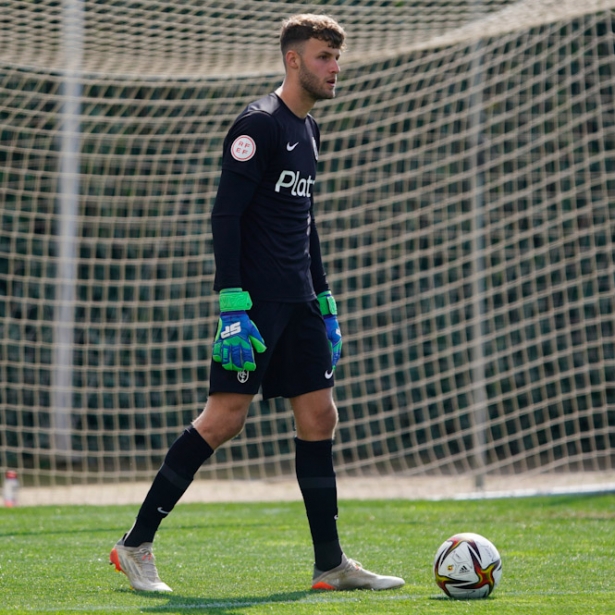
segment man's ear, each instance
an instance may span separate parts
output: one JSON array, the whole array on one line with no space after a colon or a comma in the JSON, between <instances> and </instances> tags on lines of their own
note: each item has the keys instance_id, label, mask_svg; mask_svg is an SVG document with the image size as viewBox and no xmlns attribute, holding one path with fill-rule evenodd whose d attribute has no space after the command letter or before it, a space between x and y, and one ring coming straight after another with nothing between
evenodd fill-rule
<instances>
[{"instance_id":1,"label":"man's ear","mask_svg":"<svg viewBox=\"0 0 615 615\"><path fill-rule=\"evenodd\" d=\"M286 66L291 69L297 69L299 66L299 55L296 50L291 49L287 51L285 58L286 60Z\"/></svg>"}]
</instances>

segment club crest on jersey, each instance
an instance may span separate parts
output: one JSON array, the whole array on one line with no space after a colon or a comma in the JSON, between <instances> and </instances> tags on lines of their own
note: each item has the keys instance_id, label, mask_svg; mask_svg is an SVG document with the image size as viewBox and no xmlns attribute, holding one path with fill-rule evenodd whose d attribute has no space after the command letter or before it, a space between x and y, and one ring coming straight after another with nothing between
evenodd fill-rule
<instances>
[{"instance_id":1,"label":"club crest on jersey","mask_svg":"<svg viewBox=\"0 0 615 615\"><path fill-rule=\"evenodd\" d=\"M318 147L316 141L314 137L312 137L312 142L315 158L317 161L318 159Z\"/></svg>"},{"instance_id":2,"label":"club crest on jersey","mask_svg":"<svg viewBox=\"0 0 615 615\"><path fill-rule=\"evenodd\" d=\"M256 145L254 140L249 136L243 135L236 138L231 145L231 154L236 161L243 162L250 160L254 155L256 151Z\"/></svg>"}]
</instances>

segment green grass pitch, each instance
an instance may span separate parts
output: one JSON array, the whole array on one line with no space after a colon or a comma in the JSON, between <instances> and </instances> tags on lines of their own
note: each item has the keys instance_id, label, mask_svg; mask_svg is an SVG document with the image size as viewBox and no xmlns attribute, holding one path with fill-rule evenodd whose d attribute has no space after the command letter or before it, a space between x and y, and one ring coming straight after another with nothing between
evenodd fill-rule
<instances>
[{"instance_id":1,"label":"green grass pitch","mask_svg":"<svg viewBox=\"0 0 615 615\"><path fill-rule=\"evenodd\" d=\"M302 503L210 504L180 504L161 529L155 544L160 577L174 589L174 594L137 593L129 589L127 579L108 564L108 553L123 531L132 524L136 506L79 507L75 506L0 509L0 613L123 613L209 613L221 615L373 615L422 614L436 615L483 614L513 615L574 614L605 614L615 612L615 495L556 497L477 501L340 501L340 535L346 552L372 570L405 577L407 585L401 589L382 592L310 592L312 552ZM464 530L484 534L498 547L503 561L502 581L491 597L476 601L456 601L446 598L434 582L431 566L436 549L450 535Z\"/></svg>"}]
</instances>

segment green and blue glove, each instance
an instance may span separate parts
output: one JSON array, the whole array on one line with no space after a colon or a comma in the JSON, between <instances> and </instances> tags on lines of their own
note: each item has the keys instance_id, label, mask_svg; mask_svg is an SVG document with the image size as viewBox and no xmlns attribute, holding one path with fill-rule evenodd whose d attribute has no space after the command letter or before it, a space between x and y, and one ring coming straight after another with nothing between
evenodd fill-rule
<instances>
[{"instance_id":1,"label":"green and blue glove","mask_svg":"<svg viewBox=\"0 0 615 615\"><path fill-rule=\"evenodd\" d=\"M322 315L326 326L327 337L329 341L332 357L332 368L335 369L341 355L342 347L342 338L337 317L337 308L335 300L330 291L325 291L320 293L317 297Z\"/></svg>"},{"instance_id":2,"label":"green and blue glove","mask_svg":"<svg viewBox=\"0 0 615 615\"><path fill-rule=\"evenodd\" d=\"M221 363L223 368L230 371L254 371L256 367L254 352L261 353L267 350L264 341L256 326L250 319L246 312L253 306L249 293L239 288L232 288L220 291L220 316L213 346L212 357L214 361Z\"/></svg>"}]
</instances>

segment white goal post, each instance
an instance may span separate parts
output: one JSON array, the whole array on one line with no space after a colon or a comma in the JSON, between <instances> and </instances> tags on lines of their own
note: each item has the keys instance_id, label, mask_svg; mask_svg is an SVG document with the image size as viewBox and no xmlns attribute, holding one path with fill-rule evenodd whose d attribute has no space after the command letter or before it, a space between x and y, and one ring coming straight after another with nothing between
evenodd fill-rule
<instances>
[{"instance_id":1,"label":"white goal post","mask_svg":"<svg viewBox=\"0 0 615 615\"><path fill-rule=\"evenodd\" d=\"M615 0L497 0L339 1L308 4L253 0L224 3L195 0L161 0L57 2L7 0L0 18L0 470L15 469L26 486L148 481L157 470L169 445L206 402L211 343L217 321L209 215L216 189L223 138L232 120L248 102L277 88L283 75L277 37L281 19L297 11L328 12L349 32L337 98L317 104L313 112L323 132L315 205L325 262L339 310L345 345L334 389L340 415L335 452L338 476L470 477L480 486L489 477L567 474L613 476L615 464ZM293 474L292 413L282 400L266 402L256 399L244 432L217 452L198 474L211 479L274 479Z\"/></svg>"}]
</instances>

